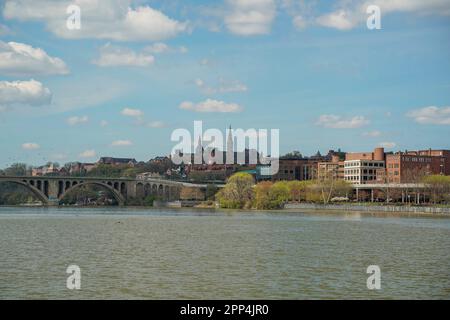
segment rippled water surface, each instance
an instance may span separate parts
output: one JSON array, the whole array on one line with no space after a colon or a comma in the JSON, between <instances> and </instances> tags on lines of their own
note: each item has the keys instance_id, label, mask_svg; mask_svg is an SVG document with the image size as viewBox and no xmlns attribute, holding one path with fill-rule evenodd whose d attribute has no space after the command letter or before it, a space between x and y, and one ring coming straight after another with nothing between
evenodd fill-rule
<instances>
[{"instance_id":1,"label":"rippled water surface","mask_svg":"<svg viewBox=\"0 0 450 320\"><path fill-rule=\"evenodd\" d=\"M84 209L45 208L0 208L0 299L78 299L104 298L133 299L334 299L365 298L450 299L450 218L376 217L356 214L309 214L282 212L224 212L180 210L136 210L125 208ZM67 290L66 285L66 267L76 263L81 269L81 290ZM379 265L381 269L381 290L368 290L366 269L370 265Z\"/></svg>"}]
</instances>

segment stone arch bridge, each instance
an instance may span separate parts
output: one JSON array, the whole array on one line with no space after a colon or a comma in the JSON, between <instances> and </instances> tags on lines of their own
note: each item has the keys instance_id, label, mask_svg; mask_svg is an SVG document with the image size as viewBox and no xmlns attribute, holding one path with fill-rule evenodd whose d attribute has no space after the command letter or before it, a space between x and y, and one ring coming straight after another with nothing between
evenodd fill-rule
<instances>
[{"instance_id":1,"label":"stone arch bridge","mask_svg":"<svg viewBox=\"0 0 450 320\"><path fill-rule=\"evenodd\" d=\"M196 185L187 183L158 179L152 179L140 180L124 178L104 178L82 177L44 176L35 176L31 177L23 176L0 176L0 182L7 182L14 183L25 186L29 190L45 205L58 205L65 195L71 191L82 186L91 185L101 186L110 191L120 206L124 205L128 199L135 198L142 199L149 195L153 195L158 198L164 201L172 201L179 200L182 187L203 187L200 185Z\"/></svg>"}]
</instances>

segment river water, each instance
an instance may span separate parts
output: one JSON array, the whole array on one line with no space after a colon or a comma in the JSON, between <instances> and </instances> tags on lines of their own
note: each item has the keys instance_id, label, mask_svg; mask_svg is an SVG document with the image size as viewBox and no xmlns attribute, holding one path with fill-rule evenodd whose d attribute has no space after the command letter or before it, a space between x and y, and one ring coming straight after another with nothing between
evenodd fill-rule
<instances>
[{"instance_id":1,"label":"river water","mask_svg":"<svg viewBox=\"0 0 450 320\"><path fill-rule=\"evenodd\" d=\"M154 209L104 208L4 208L0 209L0 299L265 299L450 299L450 219L425 217L381 217L351 213L248 212ZM81 290L69 290L66 286L68 265L78 265L81 271ZM379 265L381 272L381 290L367 289L368 265Z\"/></svg>"}]
</instances>

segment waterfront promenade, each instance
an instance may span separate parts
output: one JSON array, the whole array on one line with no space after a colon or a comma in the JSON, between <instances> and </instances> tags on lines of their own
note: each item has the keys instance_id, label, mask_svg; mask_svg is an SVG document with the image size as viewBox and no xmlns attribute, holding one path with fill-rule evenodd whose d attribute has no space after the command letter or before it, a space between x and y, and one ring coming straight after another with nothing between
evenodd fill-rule
<instances>
[{"instance_id":1,"label":"waterfront promenade","mask_svg":"<svg viewBox=\"0 0 450 320\"><path fill-rule=\"evenodd\" d=\"M368 205L360 204L325 204L303 203L288 203L284 205L284 209L315 210L319 210L350 211L374 212L397 213L408 213L431 214L441 214L450 216L450 207L424 206L408 206L406 205L402 206L396 205L374 204Z\"/></svg>"}]
</instances>

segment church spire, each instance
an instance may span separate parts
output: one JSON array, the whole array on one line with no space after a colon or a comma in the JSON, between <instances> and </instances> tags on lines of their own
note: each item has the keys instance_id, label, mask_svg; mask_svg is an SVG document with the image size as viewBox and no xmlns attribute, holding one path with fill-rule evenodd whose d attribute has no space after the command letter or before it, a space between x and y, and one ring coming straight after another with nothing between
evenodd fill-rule
<instances>
[{"instance_id":1,"label":"church spire","mask_svg":"<svg viewBox=\"0 0 450 320\"><path fill-rule=\"evenodd\" d=\"M194 157L194 163L197 164L202 164L203 162L203 149L201 137L199 134L198 139L197 145L196 147Z\"/></svg>"},{"instance_id":2,"label":"church spire","mask_svg":"<svg viewBox=\"0 0 450 320\"><path fill-rule=\"evenodd\" d=\"M226 148L226 163L229 164L233 164L234 162L234 142L232 132L231 125L229 126L228 135Z\"/></svg>"}]
</instances>

